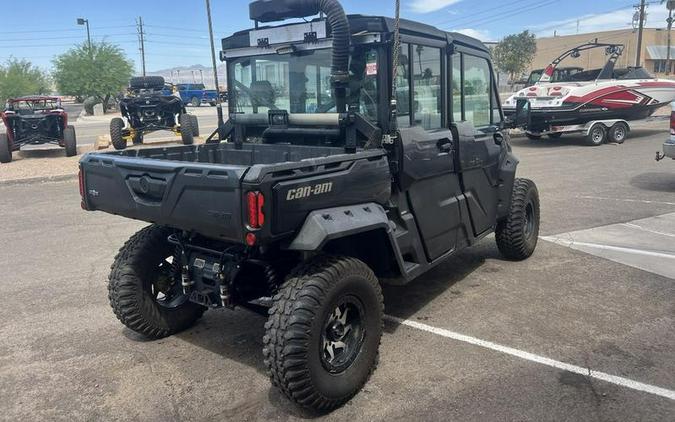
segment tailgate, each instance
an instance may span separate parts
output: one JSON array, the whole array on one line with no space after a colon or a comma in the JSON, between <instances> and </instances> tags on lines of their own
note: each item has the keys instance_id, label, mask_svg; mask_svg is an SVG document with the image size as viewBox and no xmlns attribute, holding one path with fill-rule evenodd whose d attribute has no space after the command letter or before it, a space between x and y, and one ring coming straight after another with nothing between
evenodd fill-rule
<instances>
[{"instance_id":1,"label":"tailgate","mask_svg":"<svg viewBox=\"0 0 675 422\"><path fill-rule=\"evenodd\" d=\"M146 158L113 156L102 154L87 154L80 163L84 179L85 204L88 210L99 210L131 218L155 223L241 243L243 237L240 180L248 166L205 164L155 160Z\"/></svg>"}]
</instances>

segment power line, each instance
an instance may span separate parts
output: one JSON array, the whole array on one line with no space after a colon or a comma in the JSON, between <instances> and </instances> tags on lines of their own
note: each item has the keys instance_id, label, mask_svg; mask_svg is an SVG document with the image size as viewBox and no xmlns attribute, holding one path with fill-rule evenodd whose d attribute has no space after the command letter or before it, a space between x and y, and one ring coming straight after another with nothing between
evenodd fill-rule
<instances>
[{"instance_id":1,"label":"power line","mask_svg":"<svg viewBox=\"0 0 675 422\"><path fill-rule=\"evenodd\" d=\"M444 24L452 22L453 26L457 26L457 24L462 25L461 21L464 21L468 19L472 19L474 16L479 15L497 10L504 8L510 7L516 4L521 3L525 1L532 1L530 0L518 0L498 6L480 10L475 12L472 12L471 15L456 17L451 19L447 19L431 24L435 26Z\"/></svg>"},{"instance_id":2,"label":"power line","mask_svg":"<svg viewBox=\"0 0 675 422\"><path fill-rule=\"evenodd\" d=\"M42 30L20 31L4 31L0 32L0 34L22 34L41 33L64 32L79 32L83 30L77 29L66 28L64 29L48 29ZM120 25L116 26L95 27L94 29L98 30L103 29L115 29L122 28L135 27L135 25Z\"/></svg>"},{"instance_id":3,"label":"power line","mask_svg":"<svg viewBox=\"0 0 675 422\"><path fill-rule=\"evenodd\" d=\"M485 24L496 22L512 16L547 6L558 2L558 0L548 0L529 7L523 8L522 7L512 10L500 13L486 18L478 19L464 23L462 24L465 25L484 26Z\"/></svg>"}]
</instances>

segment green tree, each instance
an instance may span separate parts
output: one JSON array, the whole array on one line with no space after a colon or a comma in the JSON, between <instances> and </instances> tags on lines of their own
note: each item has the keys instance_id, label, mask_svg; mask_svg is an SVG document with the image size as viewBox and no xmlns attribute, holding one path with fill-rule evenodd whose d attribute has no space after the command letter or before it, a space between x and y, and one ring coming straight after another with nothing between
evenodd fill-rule
<instances>
[{"instance_id":1,"label":"green tree","mask_svg":"<svg viewBox=\"0 0 675 422\"><path fill-rule=\"evenodd\" d=\"M90 51L88 43L83 43L56 57L53 62L54 67L53 76L58 89L61 94L83 97L94 97L103 104L104 110L108 109L111 97L123 90L133 73L133 64L124 54L120 47L106 42L92 42Z\"/></svg>"},{"instance_id":2,"label":"green tree","mask_svg":"<svg viewBox=\"0 0 675 422\"><path fill-rule=\"evenodd\" d=\"M529 29L517 34L513 34L506 37L495 46L493 50L493 58L499 70L508 74L511 83L526 70L531 63L536 53L536 40L535 35L529 32Z\"/></svg>"},{"instance_id":3,"label":"green tree","mask_svg":"<svg viewBox=\"0 0 675 422\"><path fill-rule=\"evenodd\" d=\"M12 58L7 61L5 66L0 66L0 100L2 103L9 98L27 95L43 94L49 91L49 82L45 73L28 61Z\"/></svg>"}]
</instances>

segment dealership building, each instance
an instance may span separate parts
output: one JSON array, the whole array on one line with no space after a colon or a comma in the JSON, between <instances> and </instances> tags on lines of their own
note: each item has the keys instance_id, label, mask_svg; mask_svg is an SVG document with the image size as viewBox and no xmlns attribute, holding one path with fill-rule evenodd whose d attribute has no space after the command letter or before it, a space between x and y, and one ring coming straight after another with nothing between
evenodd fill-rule
<instances>
[{"instance_id":1,"label":"dealership building","mask_svg":"<svg viewBox=\"0 0 675 422\"><path fill-rule=\"evenodd\" d=\"M554 59L563 52L580 44L595 40L597 37L598 42L622 44L625 46L624 52L617 62L617 67L635 66L637 51L637 32L629 29L571 35L537 38L537 51L529 70L545 68ZM641 65L652 74L659 77L665 77L667 53L667 30L658 28L644 28L641 52ZM575 59L570 57L564 60L560 66L578 66L586 69L601 68L605 63L607 58L603 49L591 49L581 53L580 57ZM675 68L675 32L672 36L673 44L670 56L672 60L671 65L670 77L675 78L674 72Z\"/></svg>"}]
</instances>

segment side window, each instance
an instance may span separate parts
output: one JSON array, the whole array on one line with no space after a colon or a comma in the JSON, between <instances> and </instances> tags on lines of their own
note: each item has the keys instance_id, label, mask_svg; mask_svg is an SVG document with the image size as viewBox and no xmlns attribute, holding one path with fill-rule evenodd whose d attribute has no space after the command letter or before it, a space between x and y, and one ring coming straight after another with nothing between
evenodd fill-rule
<instances>
[{"instance_id":1,"label":"side window","mask_svg":"<svg viewBox=\"0 0 675 422\"><path fill-rule=\"evenodd\" d=\"M452 77L451 90L450 94L452 99L452 114L453 112L452 120L455 122L463 121L462 116L461 83L461 56L458 52L451 56L452 64Z\"/></svg>"},{"instance_id":2,"label":"side window","mask_svg":"<svg viewBox=\"0 0 675 422\"><path fill-rule=\"evenodd\" d=\"M410 89L409 56L409 44L401 42L399 54L399 63L396 74L396 89L397 111L397 123L398 127L410 127Z\"/></svg>"},{"instance_id":3,"label":"side window","mask_svg":"<svg viewBox=\"0 0 675 422\"><path fill-rule=\"evenodd\" d=\"M441 88L441 60L440 49L426 46L417 45L413 47L413 107L414 123L421 126L425 129L436 129L441 127L441 113L442 109Z\"/></svg>"},{"instance_id":4,"label":"side window","mask_svg":"<svg viewBox=\"0 0 675 422\"><path fill-rule=\"evenodd\" d=\"M489 126L491 122L491 108L490 103L491 87L491 78L489 65L486 59L464 54L463 66L464 78L463 90L464 96L465 120L473 123L474 127L482 127Z\"/></svg>"}]
</instances>

